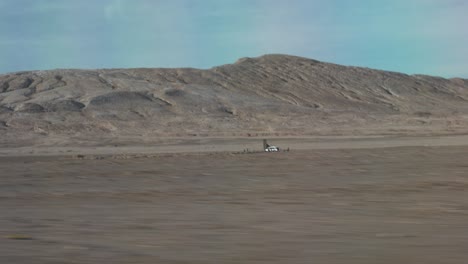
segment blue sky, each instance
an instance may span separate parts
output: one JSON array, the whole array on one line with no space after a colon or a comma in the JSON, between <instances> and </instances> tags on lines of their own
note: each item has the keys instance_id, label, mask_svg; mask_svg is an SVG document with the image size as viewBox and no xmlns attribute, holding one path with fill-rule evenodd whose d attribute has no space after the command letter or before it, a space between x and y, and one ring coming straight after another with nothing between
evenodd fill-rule
<instances>
[{"instance_id":1,"label":"blue sky","mask_svg":"<svg viewBox=\"0 0 468 264\"><path fill-rule=\"evenodd\" d=\"M251 0L0 0L0 73L18 71L63 68L117 68L140 67L186 67L205 68L233 62L241 57L253 57L271 53L290 54L330 62L410 73L419 73L450 77L458 76L468 78L468 1L460 0Z\"/></svg>"}]
</instances>

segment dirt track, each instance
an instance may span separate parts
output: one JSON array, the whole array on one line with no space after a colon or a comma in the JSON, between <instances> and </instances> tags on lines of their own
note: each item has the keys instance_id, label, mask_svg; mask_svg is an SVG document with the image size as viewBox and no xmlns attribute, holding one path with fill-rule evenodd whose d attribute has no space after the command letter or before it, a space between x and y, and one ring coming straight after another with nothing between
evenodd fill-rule
<instances>
[{"instance_id":1,"label":"dirt track","mask_svg":"<svg viewBox=\"0 0 468 264\"><path fill-rule=\"evenodd\" d=\"M0 186L0 255L4 263L354 263L427 263L465 263L468 258L468 200L467 147L401 147L397 148L293 151L289 153L266 154L182 154L152 158L83 160L60 157L0 157L0 168L2 179Z\"/></svg>"},{"instance_id":2,"label":"dirt track","mask_svg":"<svg viewBox=\"0 0 468 264\"><path fill-rule=\"evenodd\" d=\"M236 137L195 138L165 138L155 141L136 139L122 140L122 138L113 138L97 139L90 145L80 141L73 143L64 144L68 139L57 140L54 144L36 145L27 145L20 147L8 147L0 144L0 157L25 156L100 155L108 156L176 154L191 153L236 152L242 152L243 150L256 151L262 151L262 138ZM293 150L345 149L361 149L418 146L434 147L443 146L468 146L468 135L461 135L417 136L349 136L295 137L273 137L268 139L270 143L280 146L284 149L289 148Z\"/></svg>"}]
</instances>

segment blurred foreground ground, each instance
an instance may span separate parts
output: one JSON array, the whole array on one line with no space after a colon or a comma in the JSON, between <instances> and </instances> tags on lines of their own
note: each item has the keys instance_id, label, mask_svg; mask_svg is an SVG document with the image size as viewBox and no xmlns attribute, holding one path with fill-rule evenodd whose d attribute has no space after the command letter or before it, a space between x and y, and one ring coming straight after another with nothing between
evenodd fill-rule
<instances>
[{"instance_id":1,"label":"blurred foreground ground","mask_svg":"<svg viewBox=\"0 0 468 264\"><path fill-rule=\"evenodd\" d=\"M149 157L119 159L111 156L98 159L76 159L66 156L0 157L0 262L16 264L101 263L305 263L354 263L358 264L425 263L465 264L468 259L468 147L406 147L363 149L298 150L287 153L234 154L222 153L174 154Z\"/></svg>"}]
</instances>

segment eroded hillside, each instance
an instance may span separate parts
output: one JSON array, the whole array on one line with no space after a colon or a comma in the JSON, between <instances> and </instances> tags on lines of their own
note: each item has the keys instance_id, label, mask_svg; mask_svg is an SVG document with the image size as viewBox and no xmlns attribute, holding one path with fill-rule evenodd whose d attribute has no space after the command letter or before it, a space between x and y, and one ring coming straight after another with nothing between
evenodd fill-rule
<instances>
[{"instance_id":1,"label":"eroded hillside","mask_svg":"<svg viewBox=\"0 0 468 264\"><path fill-rule=\"evenodd\" d=\"M356 67L347 67L298 57L282 55L267 55L257 58L241 59L235 63L206 70L192 69L135 69L34 71L0 75L0 129L3 143L32 139L36 140L53 141L53 137L90 139L112 137L126 137L247 136L327 135L425 133L462 133L468 130L468 79L446 79L428 76L403 74Z\"/></svg>"}]
</instances>

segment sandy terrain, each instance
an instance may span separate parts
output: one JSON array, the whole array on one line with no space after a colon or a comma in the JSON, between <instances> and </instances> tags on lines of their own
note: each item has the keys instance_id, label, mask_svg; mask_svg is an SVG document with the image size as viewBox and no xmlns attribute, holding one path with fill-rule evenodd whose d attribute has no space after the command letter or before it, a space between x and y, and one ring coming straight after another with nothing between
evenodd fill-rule
<instances>
[{"instance_id":1,"label":"sandy terrain","mask_svg":"<svg viewBox=\"0 0 468 264\"><path fill-rule=\"evenodd\" d=\"M110 69L82 70L64 69L0 74L0 263L25 264L97 263L147 263L202 264L257 263L392 264L396 263L453 264L468 264L468 103L468 80L415 75L339 65L287 55L267 55L256 58L244 58L234 63L207 69ZM261 153L262 138L291 152Z\"/></svg>"},{"instance_id":2,"label":"sandy terrain","mask_svg":"<svg viewBox=\"0 0 468 264\"><path fill-rule=\"evenodd\" d=\"M410 146L402 146L410 139L341 139L343 149L339 149L337 143L330 149L313 149L314 140L309 139L303 148L275 154L189 153L120 156L116 155L86 156L82 160L73 156L0 156L1 181L0 186L0 255L3 263L216 263L322 263L391 264L395 263L464 264L468 258L468 200L467 147L453 145L467 140L461 137L440 139L439 146L424 147L425 143L437 142L437 138L412 139ZM300 146L299 141L283 139L282 144ZM314 144L333 144L323 140Z\"/></svg>"}]
</instances>

